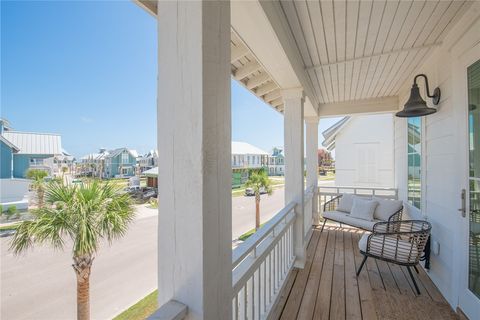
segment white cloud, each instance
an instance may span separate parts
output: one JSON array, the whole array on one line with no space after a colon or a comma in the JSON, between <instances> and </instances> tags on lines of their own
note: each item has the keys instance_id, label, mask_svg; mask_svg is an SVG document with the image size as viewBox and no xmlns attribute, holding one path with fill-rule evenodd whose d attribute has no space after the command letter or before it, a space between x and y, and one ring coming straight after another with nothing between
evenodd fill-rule
<instances>
[{"instance_id":1,"label":"white cloud","mask_svg":"<svg viewBox=\"0 0 480 320\"><path fill-rule=\"evenodd\" d=\"M87 123L92 123L94 120L91 118L83 116L81 116L80 119L82 122Z\"/></svg>"}]
</instances>

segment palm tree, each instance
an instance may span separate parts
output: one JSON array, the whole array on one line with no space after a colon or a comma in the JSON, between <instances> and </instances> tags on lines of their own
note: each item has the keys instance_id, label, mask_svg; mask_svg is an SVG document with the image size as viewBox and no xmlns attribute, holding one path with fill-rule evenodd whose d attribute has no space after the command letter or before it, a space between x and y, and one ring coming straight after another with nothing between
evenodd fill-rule
<instances>
[{"instance_id":1,"label":"palm tree","mask_svg":"<svg viewBox=\"0 0 480 320\"><path fill-rule=\"evenodd\" d=\"M44 201L44 196L45 182L44 178L49 174L44 170L36 169L28 169L26 173L26 177L29 179L33 180L32 187L36 192L37 198L37 205L39 208L43 207Z\"/></svg>"},{"instance_id":2,"label":"palm tree","mask_svg":"<svg viewBox=\"0 0 480 320\"><path fill-rule=\"evenodd\" d=\"M260 202L261 198L260 194L263 189L269 195L273 194L272 193L271 181L265 171L266 170L260 170L258 171L253 171L250 175L246 183L246 188L252 188L254 192L255 196L256 208L256 216L255 229L258 230L260 226Z\"/></svg>"},{"instance_id":3,"label":"palm tree","mask_svg":"<svg viewBox=\"0 0 480 320\"><path fill-rule=\"evenodd\" d=\"M119 193L117 188L110 184L105 184L94 181L80 185L66 185L55 182L48 184L46 191L46 206L34 211L35 219L31 221L25 221L20 224L12 240L10 248L16 254L23 252L37 244L41 245L47 244L56 249L63 249L67 238L71 239L73 244L72 252L73 260L73 266L77 279L77 320L86 320L90 319L89 279L93 260L101 239L106 239L110 245L112 241L125 235L129 225L135 217L131 199L128 194Z\"/></svg>"}]
</instances>

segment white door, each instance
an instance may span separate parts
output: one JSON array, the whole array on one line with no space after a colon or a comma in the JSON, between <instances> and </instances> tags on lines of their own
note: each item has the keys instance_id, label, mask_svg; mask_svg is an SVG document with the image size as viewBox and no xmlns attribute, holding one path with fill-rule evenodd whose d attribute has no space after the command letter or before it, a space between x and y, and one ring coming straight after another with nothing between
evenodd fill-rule
<instances>
[{"instance_id":1,"label":"white door","mask_svg":"<svg viewBox=\"0 0 480 320\"><path fill-rule=\"evenodd\" d=\"M480 312L480 44L478 44L462 56L457 72L461 72L463 76L458 83L458 89L463 91L462 107L463 111L463 119L467 129L464 133L465 162L463 183L464 199L460 213L464 216L461 220L460 250L462 254L459 272L460 279L459 296L459 308L471 319L478 319Z\"/></svg>"}]
</instances>

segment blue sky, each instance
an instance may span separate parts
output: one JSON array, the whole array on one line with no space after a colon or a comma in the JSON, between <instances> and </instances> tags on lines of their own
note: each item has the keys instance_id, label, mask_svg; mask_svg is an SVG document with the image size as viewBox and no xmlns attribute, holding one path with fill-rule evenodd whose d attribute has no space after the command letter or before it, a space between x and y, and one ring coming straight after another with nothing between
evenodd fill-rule
<instances>
[{"instance_id":1,"label":"blue sky","mask_svg":"<svg viewBox=\"0 0 480 320\"><path fill-rule=\"evenodd\" d=\"M63 147L77 157L96 151L101 147L112 148L126 146L137 150L142 153L156 147L156 93L157 65L156 56L157 44L155 19L136 6L132 1L78 2L61 1L51 2L1 1L1 116L8 119L15 130L39 132L52 132L61 134ZM266 150L283 143L283 117L232 80L232 140L248 142ZM320 132L339 119L321 120Z\"/></svg>"}]
</instances>

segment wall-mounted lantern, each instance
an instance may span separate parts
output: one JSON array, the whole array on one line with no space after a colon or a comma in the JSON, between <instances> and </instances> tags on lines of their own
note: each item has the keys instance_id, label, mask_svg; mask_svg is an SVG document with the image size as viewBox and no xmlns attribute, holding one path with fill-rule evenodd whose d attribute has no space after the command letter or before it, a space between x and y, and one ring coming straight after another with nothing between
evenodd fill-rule
<instances>
[{"instance_id":1,"label":"wall-mounted lantern","mask_svg":"<svg viewBox=\"0 0 480 320\"><path fill-rule=\"evenodd\" d=\"M441 95L440 88L436 87L433 92L433 95L431 95L429 89L428 80L425 74L419 74L415 76L413 85L412 85L410 97L404 106L404 109L401 111L396 113L396 117L415 117L424 116L435 113L438 109L428 107L425 100L424 101L419 92L419 88L417 84L417 78L422 76L425 80L427 95L428 98L432 98L433 105L438 105Z\"/></svg>"}]
</instances>

